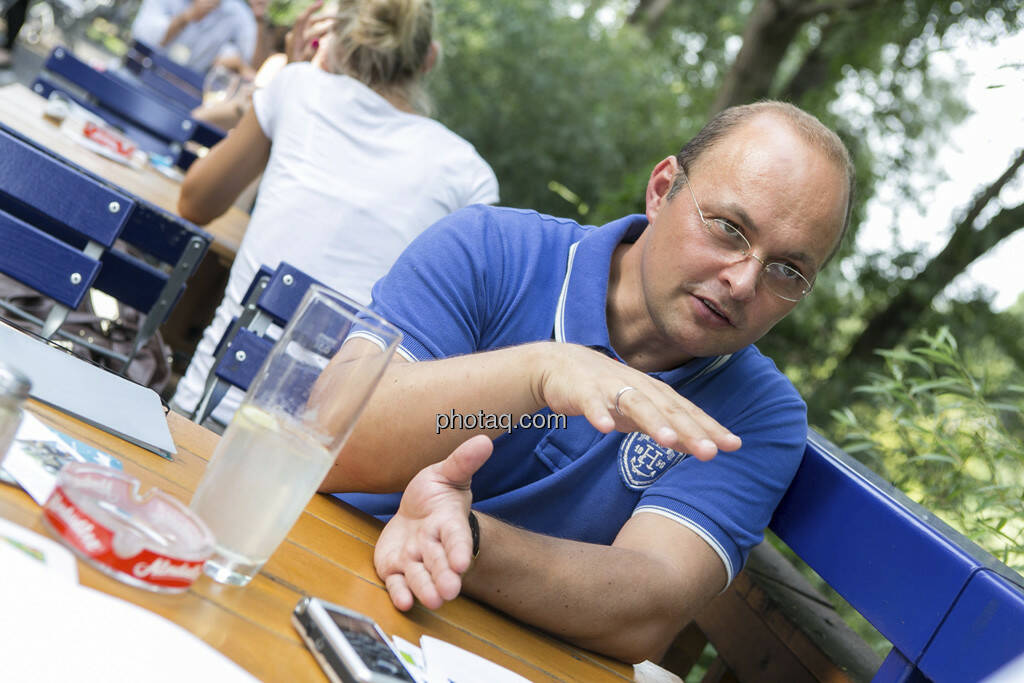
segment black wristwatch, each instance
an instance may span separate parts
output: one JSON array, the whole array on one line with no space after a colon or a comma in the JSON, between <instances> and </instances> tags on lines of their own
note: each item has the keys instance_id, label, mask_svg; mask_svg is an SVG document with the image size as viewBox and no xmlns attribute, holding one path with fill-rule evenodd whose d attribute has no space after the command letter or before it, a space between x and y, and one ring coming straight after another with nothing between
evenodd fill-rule
<instances>
[{"instance_id":1,"label":"black wristwatch","mask_svg":"<svg viewBox=\"0 0 1024 683\"><path fill-rule=\"evenodd\" d=\"M480 548L480 529L478 519L472 510L468 514L468 521L471 533L472 541L472 559L476 559L479 554Z\"/></svg>"}]
</instances>

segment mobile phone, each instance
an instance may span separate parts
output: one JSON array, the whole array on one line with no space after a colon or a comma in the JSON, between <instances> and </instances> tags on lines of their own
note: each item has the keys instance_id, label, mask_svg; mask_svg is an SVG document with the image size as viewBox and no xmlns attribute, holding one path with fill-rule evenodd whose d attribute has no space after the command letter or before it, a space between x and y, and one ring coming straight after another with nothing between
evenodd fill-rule
<instances>
[{"instance_id":1,"label":"mobile phone","mask_svg":"<svg viewBox=\"0 0 1024 683\"><path fill-rule=\"evenodd\" d=\"M390 641L372 619L362 614L316 598L304 597L296 606L292 615L292 623L332 683L415 683Z\"/></svg>"}]
</instances>

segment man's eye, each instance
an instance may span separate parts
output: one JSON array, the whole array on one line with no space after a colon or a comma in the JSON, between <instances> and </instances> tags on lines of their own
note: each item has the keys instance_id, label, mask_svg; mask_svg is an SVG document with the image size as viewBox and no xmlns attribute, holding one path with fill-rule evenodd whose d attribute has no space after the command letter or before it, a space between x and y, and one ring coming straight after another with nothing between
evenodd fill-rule
<instances>
[{"instance_id":1,"label":"man's eye","mask_svg":"<svg viewBox=\"0 0 1024 683\"><path fill-rule=\"evenodd\" d=\"M779 263L774 263L770 265L770 270L775 277L784 280L797 281L806 280L800 271L788 265Z\"/></svg>"},{"instance_id":2,"label":"man's eye","mask_svg":"<svg viewBox=\"0 0 1024 683\"><path fill-rule=\"evenodd\" d=\"M739 228L724 219L712 219L711 223L714 227L716 232L720 232L721 235L733 240L746 242L745 238Z\"/></svg>"}]
</instances>

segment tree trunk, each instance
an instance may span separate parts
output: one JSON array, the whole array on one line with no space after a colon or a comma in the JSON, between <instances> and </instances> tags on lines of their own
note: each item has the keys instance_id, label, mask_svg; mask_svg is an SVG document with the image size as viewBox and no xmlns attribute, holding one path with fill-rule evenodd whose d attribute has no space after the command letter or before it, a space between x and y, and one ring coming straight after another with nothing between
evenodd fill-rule
<instances>
[{"instance_id":1,"label":"tree trunk","mask_svg":"<svg viewBox=\"0 0 1024 683\"><path fill-rule=\"evenodd\" d=\"M770 96L777 71L790 46L806 22L820 15L831 15L873 4L878 0L839 0L832 2L813 0L761 0L751 13L743 35L743 44L714 101L709 117L728 107L753 102ZM825 57L812 51L809 55L813 61L804 63L809 69L818 67L813 60ZM810 78L810 72L803 75Z\"/></svg>"},{"instance_id":2,"label":"tree trunk","mask_svg":"<svg viewBox=\"0 0 1024 683\"><path fill-rule=\"evenodd\" d=\"M901 292L889 302L886 308L871 319L846 356L840 363L844 365L859 366L873 357L875 349L893 347L898 343L936 296L974 261L983 255L1003 239L1024 227L1024 204L1000 211L982 230L958 229L942 252L929 262L925 269L903 287Z\"/></svg>"},{"instance_id":3,"label":"tree trunk","mask_svg":"<svg viewBox=\"0 0 1024 683\"><path fill-rule=\"evenodd\" d=\"M642 26L647 35L652 35L657 31L660 19L670 4L672 0L640 0L626 21L630 24Z\"/></svg>"},{"instance_id":4,"label":"tree trunk","mask_svg":"<svg viewBox=\"0 0 1024 683\"><path fill-rule=\"evenodd\" d=\"M780 64L806 18L799 12L800 0L761 0L754 9L747 23L743 36L743 44L715 97L709 117L731 106L749 103L767 97Z\"/></svg>"},{"instance_id":5,"label":"tree trunk","mask_svg":"<svg viewBox=\"0 0 1024 683\"><path fill-rule=\"evenodd\" d=\"M787 83L778 94L779 99L798 104L806 93L819 89L825 84L829 76L829 63L832 51L837 48L833 43L834 39L842 49L842 42L846 37L843 31L839 29L839 22L832 18L822 29L820 40L804 57L803 62Z\"/></svg>"}]
</instances>

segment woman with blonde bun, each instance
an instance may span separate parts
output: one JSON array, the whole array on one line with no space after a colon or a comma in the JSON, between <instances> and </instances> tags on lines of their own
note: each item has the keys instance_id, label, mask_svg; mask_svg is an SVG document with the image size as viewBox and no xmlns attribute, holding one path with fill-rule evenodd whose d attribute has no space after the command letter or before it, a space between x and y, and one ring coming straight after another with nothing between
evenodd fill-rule
<instances>
[{"instance_id":1,"label":"woman with blonde bun","mask_svg":"<svg viewBox=\"0 0 1024 683\"><path fill-rule=\"evenodd\" d=\"M318 2L297 23L297 28L319 27L319 33L298 32L288 50L293 56L312 49L312 61L289 63L266 88L254 92L253 105L227 137L190 168L182 187L178 212L186 218L202 225L225 213L245 187L263 173L251 220L231 270L225 295L172 399L174 409L187 414L194 411L212 363L213 350L233 317L240 313L240 301L259 267L287 261L348 296L368 304L372 284L386 272L408 243L433 222L466 205L498 201L498 183L492 170L469 143L427 115L428 101L420 83L438 56L432 37L433 9L430 0L342 0L322 10L327 19L311 20L310 13L321 8ZM241 392L227 395L212 417L225 424L237 407Z\"/></svg>"}]
</instances>

